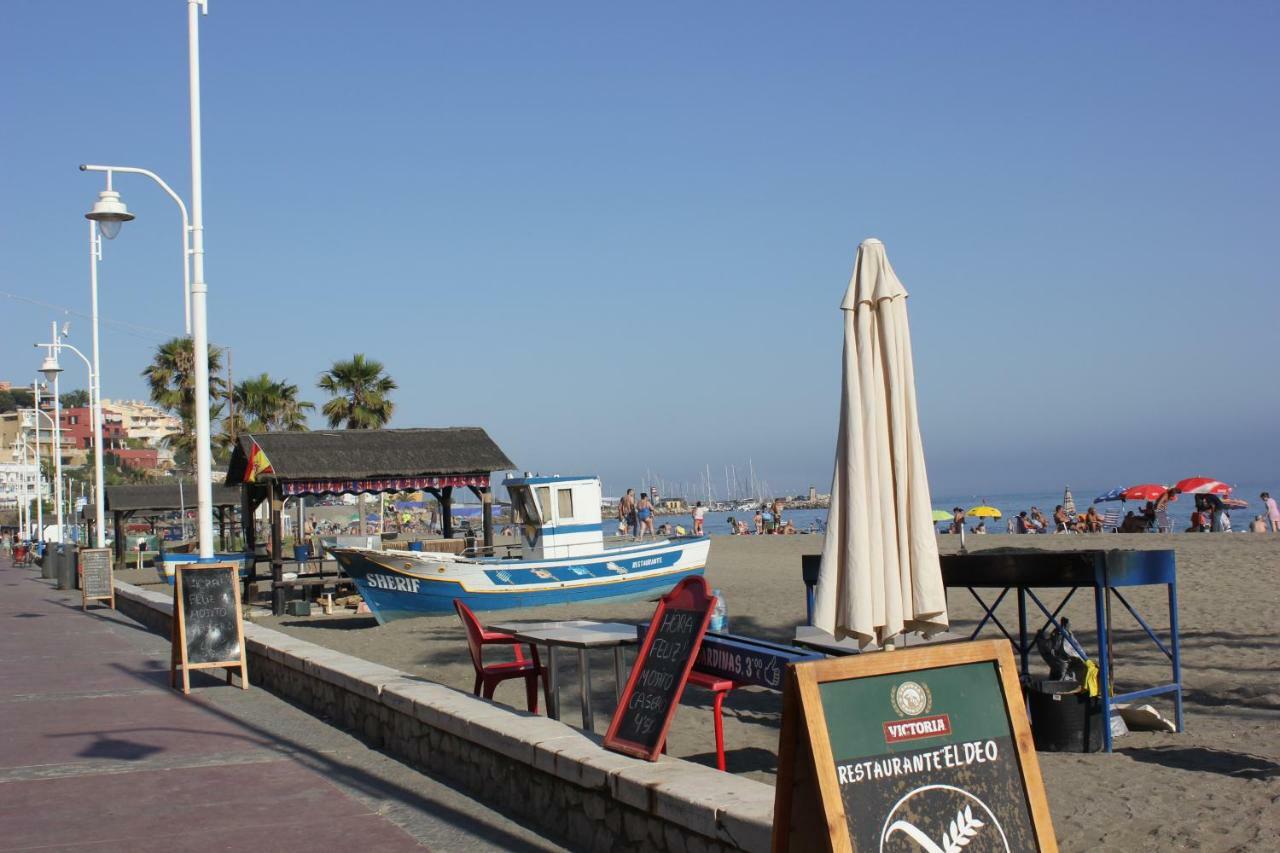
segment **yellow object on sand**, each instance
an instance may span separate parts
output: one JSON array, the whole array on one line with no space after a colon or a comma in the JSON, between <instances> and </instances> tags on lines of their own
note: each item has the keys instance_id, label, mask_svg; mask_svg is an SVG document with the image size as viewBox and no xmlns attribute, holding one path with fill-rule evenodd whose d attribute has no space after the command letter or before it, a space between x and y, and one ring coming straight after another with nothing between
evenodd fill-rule
<instances>
[{"instance_id":1,"label":"yellow object on sand","mask_svg":"<svg viewBox=\"0 0 1280 853\"><path fill-rule=\"evenodd\" d=\"M681 536L686 535L686 529L682 526L676 525L675 530L676 534Z\"/></svg>"}]
</instances>

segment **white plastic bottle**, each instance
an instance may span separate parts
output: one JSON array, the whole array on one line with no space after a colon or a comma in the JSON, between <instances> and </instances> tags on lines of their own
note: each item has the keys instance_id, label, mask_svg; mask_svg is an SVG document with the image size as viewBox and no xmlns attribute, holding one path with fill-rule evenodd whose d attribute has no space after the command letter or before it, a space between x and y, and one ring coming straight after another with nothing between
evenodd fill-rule
<instances>
[{"instance_id":1,"label":"white plastic bottle","mask_svg":"<svg viewBox=\"0 0 1280 853\"><path fill-rule=\"evenodd\" d=\"M728 632L728 627L727 608L725 600L720 590L716 588L713 592L717 600L709 625L709 630L716 632Z\"/></svg>"}]
</instances>

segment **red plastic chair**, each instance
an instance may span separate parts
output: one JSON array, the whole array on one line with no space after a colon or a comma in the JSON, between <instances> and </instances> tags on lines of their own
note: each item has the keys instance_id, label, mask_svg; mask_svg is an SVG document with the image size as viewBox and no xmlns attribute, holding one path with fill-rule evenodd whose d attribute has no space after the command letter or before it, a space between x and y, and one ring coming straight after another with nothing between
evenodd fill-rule
<instances>
[{"instance_id":1,"label":"red plastic chair","mask_svg":"<svg viewBox=\"0 0 1280 853\"><path fill-rule=\"evenodd\" d=\"M534 713L538 712L537 682L541 677L544 691L550 703L547 669L541 664L536 646L530 645L531 659L525 659L521 643L509 634L485 630L469 607L456 598L453 603L458 614L466 629L469 649L476 675L473 693L487 699L492 699L497 685L508 679L523 678L526 684L526 695L528 710ZM515 661L485 665L482 658L483 647L487 645L509 645L514 647Z\"/></svg>"},{"instance_id":2,"label":"red plastic chair","mask_svg":"<svg viewBox=\"0 0 1280 853\"><path fill-rule=\"evenodd\" d=\"M688 684L700 687L711 691L714 695L713 718L717 757L717 769L723 772L726 767L722 712L723 703L728 694L736 685L732 680L706 674L693 669L689 675Z\"/></svg>"}]
</instances>

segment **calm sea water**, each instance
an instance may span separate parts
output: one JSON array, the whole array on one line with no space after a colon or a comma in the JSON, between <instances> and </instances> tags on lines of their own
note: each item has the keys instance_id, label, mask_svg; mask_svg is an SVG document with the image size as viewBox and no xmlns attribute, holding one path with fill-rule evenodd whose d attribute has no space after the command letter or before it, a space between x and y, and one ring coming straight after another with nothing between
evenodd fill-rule
<instances>
[{"instance_id":1,"label":"calm sea water","mask_svg":"<svg viewBox=\"0 0 1280 853\"><path fill-rule=\"evenodd\" d=\"M934 495L932 503L935 508L950 511L955 505L967 509L980 505L990 505L1002 511L1004 518L987 521L987 530L993 534L1006 533L1006 520L1033 506L1039 507L1050 519L1055 507L1063 501L1063 489L1050 492L1030 492L999 494ZM1265 490L1280 499L1280 484L1235 484L1233 496L1249 501L1249 508L1232 511L1233 530L1244 530L1256 514L1264 513L1258 495ZM712 535L729 534L728 517L733 517L752 525L753 512L708 512L704 524L704 531ZM827 510L795 510L784 511L784 519L789 520L802 532L826 522ZM1190 525L1190 516L1194 509L1194 499L1190 496L1182 496L1169 505L1169 514L1175 530L1180 532ZM1083 513L1092 505L1095 497L1108 491L1115 486L1099 488L1072 488L1077 511ZM1100 515L1111 509L1139 512L1143 504L1132 502L1109 502L1096 504ZM655 522L681 525L692 531L692 516L686 515L661 515ZM972 519L969 527L976 525L978 519Z\"/></svg>"}]
</instances>

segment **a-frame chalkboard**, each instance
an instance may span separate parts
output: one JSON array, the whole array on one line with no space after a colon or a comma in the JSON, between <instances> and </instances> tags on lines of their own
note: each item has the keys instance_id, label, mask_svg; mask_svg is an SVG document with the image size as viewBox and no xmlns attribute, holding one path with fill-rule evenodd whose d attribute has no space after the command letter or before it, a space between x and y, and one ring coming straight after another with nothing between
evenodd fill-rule
<instances>
[{"instance_id":1,"label":"a-frame chalkboard","mask_svg":"<svg viewBox=\"0 0 1280 853\"><path fill-rule=\"evenodd\" d=\"M790 665L785 683L772 850L840 853L973 850L1057 852L1057 847L1011 649L1003 640L926 646Z\"/></svg>"},{"instance_id":2,"label":"a-frame chalkboard","mask_svg":"<svg viewBox=\"0 0 1280 853\"><path fill-rule=\"evenodd\" d=\"M190 693L190 671L199 669L226 668L227 683L231 685L233 670L239 669L242 689L248 689L247 666L240 601L237 565L228 563L179 563L176 568L174 617L172 625L171 684L176 689L180 672L183 692Z\"/></svg>"},{"instance_id":3,"label":"a-frame chalkboard","mask_svg":"<svg viewBox=\"0 0 1280 853\"><path fill-rule=\"evenodd\" d=\"M704 579L694 575L683 580L660 600L643 641L603 743L605 747L635 757L657 761L717 600L709 593Z\"/></svg>"},{"instance_id":4,"label":"a-frame chalkboard","mask_svg":"<svg viewBox=\"0 0 1280 853\"><path fill-rule=\"evenodd\" d=\"M78 565L82 595L82 610L87 610L88 602L97 600L106 601L111 609L115 609L113 577L112 556L110 548L80 548L78 555Z\"/></svg>"}]
</instances>

